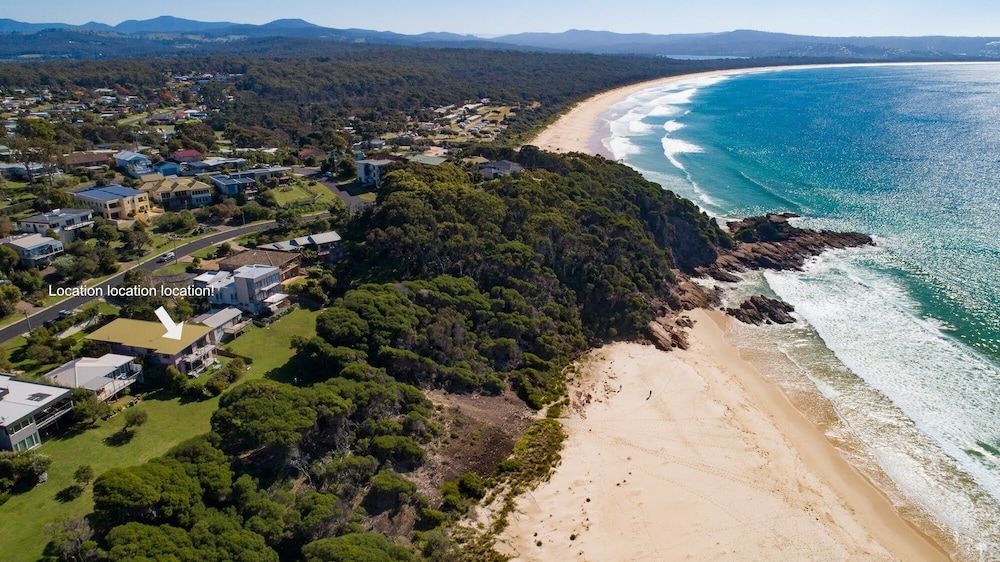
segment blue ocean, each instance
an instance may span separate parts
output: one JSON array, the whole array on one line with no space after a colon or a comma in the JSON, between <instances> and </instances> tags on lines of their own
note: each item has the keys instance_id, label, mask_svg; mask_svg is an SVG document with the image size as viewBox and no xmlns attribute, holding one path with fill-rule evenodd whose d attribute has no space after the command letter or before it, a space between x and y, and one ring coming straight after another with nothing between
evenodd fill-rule
<instances>
[{"instance_id":1,"label":"blue ocean","mask_svg":"<svg viewBox=\"0 0 1000 562\"><path fill-rule=\"evenodd\" d=\"M790 327L742 328L732 337L749 348L765 341L782 355L769 376L793 387L804 379L831 404L839 423L828 432L833 440L857 442L856 460L889 477L890 496L907 512L927 513L970 559L1000 559L1000 64L930 64L781 69L692 78L635 94L615 105L606 116L610 130L602 141L609 152L659 184L697 202L708 213L723 221L766 212L794 212L802 226L866 232L874 237L878 247L831 252L807 264L805 271L752 274L729 292L732 300L751 292L773 293L792 305L805 323Z\"/></svg>"}]
</instances>

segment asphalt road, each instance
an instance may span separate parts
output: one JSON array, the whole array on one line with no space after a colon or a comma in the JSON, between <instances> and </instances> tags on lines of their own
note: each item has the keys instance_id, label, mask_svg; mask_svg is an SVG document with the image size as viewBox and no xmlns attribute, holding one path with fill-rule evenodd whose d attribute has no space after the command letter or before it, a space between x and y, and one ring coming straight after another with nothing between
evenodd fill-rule
<instances>
[{"instance_id":1,"label":"asphalt road","mask_svg":"<svg viewBox=\"0 0 1000 562\"><path fill-rule=\"evenodd\" d=\"M25 319L0 329L0 342L6 342L37 327L42 326L45 322L58 319L60 310L79 308L96 299L95 297L79 296L64 300ZM211 235L177 247L175 253L175 258L179 258L202 249L245 234L271 228L277 224L273 221L265 221L231 229ZM151 272L164 265L157 260L170 249L160 253L139 265L138 269ZM109 287L117 286L123 281L124 271L98 285L103 288L103 294L107 294Z\"/></svg>"}]
</instances>

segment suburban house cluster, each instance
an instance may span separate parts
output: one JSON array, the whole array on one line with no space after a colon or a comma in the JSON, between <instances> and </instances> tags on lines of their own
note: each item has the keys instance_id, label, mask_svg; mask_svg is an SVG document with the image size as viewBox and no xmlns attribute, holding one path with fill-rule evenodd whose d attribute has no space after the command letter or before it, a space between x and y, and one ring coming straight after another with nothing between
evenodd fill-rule
<instances>
[{"instance_id":1,"label":"suburban house cluster","mask_svg":"<svg viewBox=\"0 0 1000 562\"><path fill-rule=\"evenodd\" d=\"M211 204L214 191L230 197L242 194L252 200L257 193L256 184L276 178L280 181L288 175L290 168L279 166L265 166L248 168L246 159L226 157L205 157L198 151L190 148L171 152L167 159L154 163L146 155L126 150L115 154L112 159L116 167L133 178L141 180L142 184L138 190L148 194L148 200L170 211L194 208ZM73 154L65 158L90 164L91 159ZM210 184L198 179L208 175ZM106 155L103 160L96 158L92 160L109 163Z\"/></svg>"},{"instance_id":2,"label":"suburban house cluster","mask_svg":"<svg viewBox=\"0 0 1000 562\"><path fill-rule=\"evenodd\" d=\"M28 267L45 267L52 259L64 253L64 244L74 241L78 229L94 224L92 210L88 209L58 209L23 219L17 223L20 233L1 239L0 244L12 249L17 253L22 264Z\"/></svg>"}]
</instances>

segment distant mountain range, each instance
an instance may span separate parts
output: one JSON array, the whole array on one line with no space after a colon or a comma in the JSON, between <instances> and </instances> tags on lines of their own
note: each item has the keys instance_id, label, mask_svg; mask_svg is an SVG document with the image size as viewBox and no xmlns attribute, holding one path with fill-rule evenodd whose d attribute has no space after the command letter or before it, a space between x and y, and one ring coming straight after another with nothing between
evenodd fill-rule
<instances>
[{"instance_id":1,"label":"distant mountain range","mask_svg":"<svg viewBox=\"0 0 1000 562\"><path fill-rule=\"evenodd\" d=\"M860 60L913 60L1000 59L1000 37L818 37L744 30L716 33L678 34L624 34L601 31L571 30L559 33L525 33L488 38L450 33L401 34L385 31L327 28L299 19L283 19L260 25L198 21L167 16L145 20L128 20L113 26L95 22L78 25L55 23L28 23L0 18L0 59L100 58L145 55L195 54L220 51L219 45L272 38L288 38L352 44L529 50L687 57L805 57Z\"/></svg>"}]
</instances>

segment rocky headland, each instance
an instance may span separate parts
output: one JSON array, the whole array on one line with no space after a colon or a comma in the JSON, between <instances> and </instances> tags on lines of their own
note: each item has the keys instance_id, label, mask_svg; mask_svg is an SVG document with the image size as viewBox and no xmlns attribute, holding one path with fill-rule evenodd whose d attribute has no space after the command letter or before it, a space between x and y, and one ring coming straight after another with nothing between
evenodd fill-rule
<instances>
[{"instance_id":1,"label":"rocky headland","mask_svg":"<svg viewBox=\"0 0 1000 562\"><path fill-rule=\"evenodd\" d=\"M856 232L839 232L795 227L788 220L797 216L790 213L745 218L727 225L735 244L733 248L722 250L714 263L706 268L701 268L697 273L722 281L731 282L738 280L734 272L759 269L786 270L800 270L807 259L814 257L827 250L874 245L871 236Z\"/></svg>"},{"instance_id":2,"label":"rocky headland","mask_svg":"<svg viewBox=\"0 0 1000 562\"><path fill-rule=\"evenodd\" d=\"M790 213L751 217L730 223L727 227L734 244L728 248L719 248L717 258L710 266L696 268L693 274L725 282L739 282L738 273L753 270L765 269L778 270L800 270L808 259L819 255L827 250L874 245L872 238L862 233L811 229L796 227L788 221L798 216ZM649 338L661 349L687 349L685 329L689 327L684 316L678 317L677 311L719 306L719 290L705 287L679 275L679 281L670 301L660 317L649 323ZM796 321L789 313L794 309L785 302L761 296L753 296L736 308L726 309L726 313L744 322L755 324L775 323L780 325Z\"/></svg>"}]
</instances>

